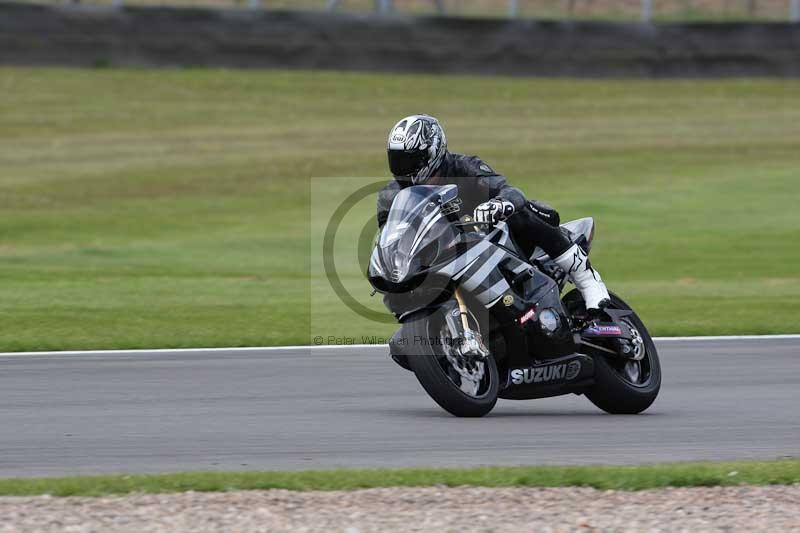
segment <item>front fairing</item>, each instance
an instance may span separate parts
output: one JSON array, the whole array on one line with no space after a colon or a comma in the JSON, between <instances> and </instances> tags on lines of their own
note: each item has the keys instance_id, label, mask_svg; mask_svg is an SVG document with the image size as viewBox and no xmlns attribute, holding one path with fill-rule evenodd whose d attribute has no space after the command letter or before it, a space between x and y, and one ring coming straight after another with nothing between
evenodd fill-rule
<instances>
[{"instance_id":1,"label":"front fairing","mask_svg":"<svg viewBox=\"0 0 800 533\"><path fill-rule=\"evenodd\" d=\"M424 186L414 186L402 190L395 199L372 256L369 275L371 279L380 278L394 285L402 285L421 274L426 272L441 259L457 240L458 233L442 208L442 199L453 193L452 187Z\"/></svg>"}]
</instances>

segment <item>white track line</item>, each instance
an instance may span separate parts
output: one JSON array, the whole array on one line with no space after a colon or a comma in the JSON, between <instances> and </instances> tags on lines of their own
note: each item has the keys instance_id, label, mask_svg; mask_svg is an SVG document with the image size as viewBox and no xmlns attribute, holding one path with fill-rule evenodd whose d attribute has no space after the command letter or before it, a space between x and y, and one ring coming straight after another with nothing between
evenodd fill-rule
<instances>
[{"instance_id":1,"label":"white track line","mask_svg":"<svg viewBox=\"0 0 800 533\"><path fill-rule=\"evenodd\" d=\"M653 339L658 342L679 341L724 341L749 340L800 339L800 334L774 334L772 335L744 335L722 336L705 336L661 337L654 337Z\"/></svg>"},{"instance_id":2,"label":"white track line","mask_svg":"<svg viewBox=\"0 0 800 533\"><path fill-rule=\"evenodd\" d=\"M0 352L0 357L47 356L72 356L139 355L170 354L192 354L230 352L284 352L291 351L310 352L315 351L365 349L380 347L386 347L386 345L354 344L350 345L293 346L253 347L212 348L151 349L121 350L54 351L30 352ZM779 335L754 335L720 336L674 337L653 337L656 342L693 341L731 341L754 340L800 340L800 334L781 334Z\"/></svg>"}]
</instances>

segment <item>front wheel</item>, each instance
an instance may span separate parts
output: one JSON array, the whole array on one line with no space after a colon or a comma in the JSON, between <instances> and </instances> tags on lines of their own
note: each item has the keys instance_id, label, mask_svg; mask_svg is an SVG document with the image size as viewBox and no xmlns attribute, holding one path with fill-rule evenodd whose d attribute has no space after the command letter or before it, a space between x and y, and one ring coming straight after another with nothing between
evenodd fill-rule
<instances>
[{"instance_id":1,"label":"front wheel","mask_svg":"<svg viewBox=\"0 0 800 533\"><path fill-rule=\"evenodd\" d=\"M595 405L609 414L637 414L646 410L655 400L660 390L661 382L661 373L659 357L654 343L644 324L635 312L623 318L632 331L634 351L636 356L634 359L610 358L603 356L595 356L595 384L586 391L587 398ZM630 306L615 294L611 293L611 308L632 311ZM575 300L580 297L576 290L565 297L565 304L569 300Z\"/></svg>"},{"instance_id":2,"label":"front wheel","mask_svg":"<svg viewBox=\"0 0 800 533\"><path fill-rule=\"evenodd\" d=\"M445 410L458 417L480 417L489 413L496 403L499 389L499 373L494 359L491 355L481 360L466 359L459 355L454 341L451 337L442 312L405 324L408 331L407 337L414 340L414 354L408 357L409 364L421 385L430 397Z\"/></svg>"}]
</instances>

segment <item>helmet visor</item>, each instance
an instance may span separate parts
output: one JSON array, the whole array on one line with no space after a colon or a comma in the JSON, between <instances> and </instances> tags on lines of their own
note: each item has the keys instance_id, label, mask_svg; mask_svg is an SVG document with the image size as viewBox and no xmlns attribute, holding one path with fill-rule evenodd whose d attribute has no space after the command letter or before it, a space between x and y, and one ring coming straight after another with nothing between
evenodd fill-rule
<instances>
[{"instance_id":1,"label":"helmet visor","mask_svg":"<svg viewBox=\"0 0 800 533\"><path fill-rule=\"evenodd\" d=\"M388 150L388 158L390 170L394 176L411 177L416 177L421 170L428 164L428 154L427 150L415 150L411 151L397 150Z\"/></svg>"}]
</instances>

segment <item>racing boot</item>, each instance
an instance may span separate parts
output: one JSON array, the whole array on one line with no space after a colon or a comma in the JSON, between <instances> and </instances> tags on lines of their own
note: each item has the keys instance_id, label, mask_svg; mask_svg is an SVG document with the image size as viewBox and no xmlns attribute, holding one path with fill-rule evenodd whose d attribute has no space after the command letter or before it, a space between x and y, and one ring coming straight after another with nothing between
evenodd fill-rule
<instances>
[{"instance_id":1,"label":"racing boot","mask_svg":"<svg viewBox=\"0 0 800 533\"><path fill-rule=\"evenodd\" d=\"M578 289L583 297L588 313L596 312L603 308L610 303L610 297L606 287L597 271L593 269L584 250L575 243L569 249L554 260L567 274L569 278Z\"/></svg>"}]
</instances>

